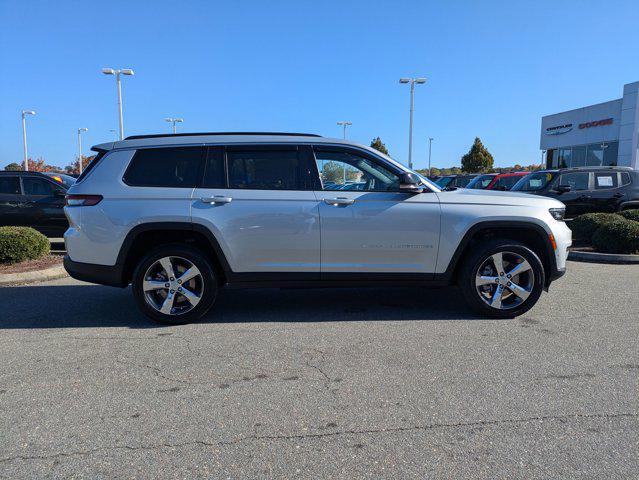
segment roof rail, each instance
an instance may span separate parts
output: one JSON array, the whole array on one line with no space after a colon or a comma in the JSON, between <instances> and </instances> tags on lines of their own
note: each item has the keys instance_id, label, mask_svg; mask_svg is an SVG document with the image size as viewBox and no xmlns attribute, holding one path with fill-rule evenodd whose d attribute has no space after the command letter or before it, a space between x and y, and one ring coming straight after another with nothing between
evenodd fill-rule
<instances>
[{"instance_id":1,"label":"roof rail","mask_svg":"<svg viewBox=\"0 0 639 480\"><path fill-rule=\"evenodd\" d=\"M274 132L198 132L192 133L182 133L138 135L129 136L124 139L127 140L131 140L153 138L195 136L218 136L241 135L277 136L297 136L320 137L322 136L316 134L298 133Z\"/></svg>"}]
</instances>

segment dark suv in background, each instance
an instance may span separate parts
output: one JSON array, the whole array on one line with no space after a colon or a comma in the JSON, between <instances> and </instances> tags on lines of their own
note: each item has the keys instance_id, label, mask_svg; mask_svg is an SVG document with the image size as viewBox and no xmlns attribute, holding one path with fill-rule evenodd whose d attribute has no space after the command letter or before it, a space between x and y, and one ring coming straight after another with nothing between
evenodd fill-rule
<instances>
[{"instance_id":1,"label":"dark suv in background","mask_svg":"<svg viewBox=\"0 0 639 480\"><path fill-rule=\"evenodd\" d=\"M69 226L63 210L67 188L74 182L72 178L65 175L20 171L0 171L0 226L29 226L50 237L61 237Z\"/></svg>"},{"instance_id":2,"label":"dark suv in background","mask_svg":"<svg viewBox=\"0 0 639 480\"><path fill-rule=\"evenodd\" d=\"M602 212L613 212L633 208L639 208L639 172L628 167L581 167L557 170L547 170L535 172L520 180L511 190L546 196L558 199L566 205L566 218L574 217L585 213Z\"/></svg>"}]
</instances>

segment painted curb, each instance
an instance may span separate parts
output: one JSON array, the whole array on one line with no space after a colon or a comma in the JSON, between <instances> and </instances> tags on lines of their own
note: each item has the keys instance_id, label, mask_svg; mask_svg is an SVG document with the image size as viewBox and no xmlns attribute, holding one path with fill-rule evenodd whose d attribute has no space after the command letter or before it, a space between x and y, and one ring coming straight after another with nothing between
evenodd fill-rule
<instances>
[{"instance_id":1,"label":"painted curb","mask_svg":"<svg viewBox=\"0 0 639 480\"><path fill-rule=\"evenodd\" d=\"M569 251L568 258L569 260L594 263L621 264L639 264L639 255L633 254L611 254L591 252L575 251Z\"/></svg>"},{"instance_id":2,"label":"painted curb","mask_svg":"<svg viewBox=\"0 0 639 480\"><path fill-rule=\"evenodd\" d=\"M0 274L0 286L38 282L62 278L68 276L68 274L62 265L51 267L43 270L6 274Z\"/></svg>"}]
</instances>

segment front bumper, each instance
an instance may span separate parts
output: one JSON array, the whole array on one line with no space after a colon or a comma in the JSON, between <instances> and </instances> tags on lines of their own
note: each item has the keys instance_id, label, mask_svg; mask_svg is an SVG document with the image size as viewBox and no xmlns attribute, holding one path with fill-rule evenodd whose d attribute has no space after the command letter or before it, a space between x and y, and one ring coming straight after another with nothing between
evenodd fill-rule
<instances>
[{"instance_id":1,"label":"front bumper","mask_svg":"<svg viewBox=\"0 0 639 480\"><path fill-rule=\"evenodd\" d=\"M99 284L118 287L126 287L128 283L124 281L123 268L118 265L111 266L76 262L70 259L69 255L65 255L63 261L64 268L72 278L82 281Z\"/></svg>"}]
</instances>

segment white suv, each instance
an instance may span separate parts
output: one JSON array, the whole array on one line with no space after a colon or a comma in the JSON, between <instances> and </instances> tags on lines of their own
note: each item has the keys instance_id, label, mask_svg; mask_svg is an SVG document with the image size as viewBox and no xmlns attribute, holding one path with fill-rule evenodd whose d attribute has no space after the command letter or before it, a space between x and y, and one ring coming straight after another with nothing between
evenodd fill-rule
<instances>
[{"instance_id":1,"label":"white suv","mask_svg":"<svg viewBox=\"0 0 639 480\"><path fill-rule=\"evenodd\" d=\"M411 285L440 286L457 284L468 304L483 315L502 318L513 317L531 309L548 285L563 274L572 234L563 221L564 205L556 200L524 194L461 189L445 191L375 149L349 142L306 134L241 133L188 134L135 136L122 141L95 146L98 155L68 192L65 210L70 226L64 236L68 253L64 263L69 274L79 280L122 287L132 284L134 296L142 312L161 322L180 323L200 318L213 306L221 286L258 287L299 287L379 285Z\"/></svg>"}]
</instances>

